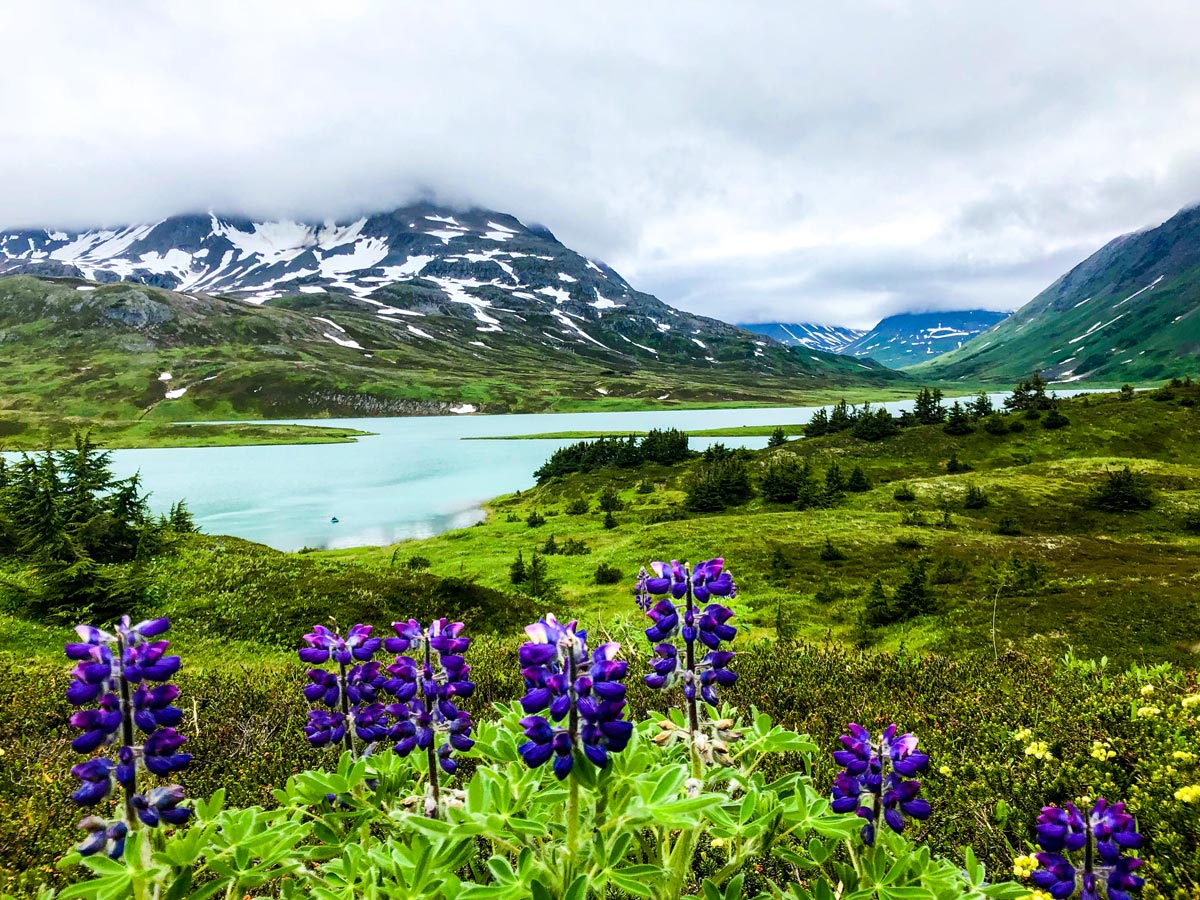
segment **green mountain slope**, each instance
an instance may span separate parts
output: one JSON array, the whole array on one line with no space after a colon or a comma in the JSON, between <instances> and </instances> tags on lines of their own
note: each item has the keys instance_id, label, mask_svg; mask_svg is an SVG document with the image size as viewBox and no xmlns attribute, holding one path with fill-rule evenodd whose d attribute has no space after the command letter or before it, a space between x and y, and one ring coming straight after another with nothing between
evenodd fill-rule
<instances>
[{"instance_id":1,"label":"green mountain slope","mask_svg":"<svg viewBox=\"0 0 1200 900\"><path fill-rule=\"evenodd\" d=\"M1011 317L962 347L908 371L921 377L944 379L1011 379L1039 370L1049 381L1141 381L1191 371L1200 366L1200 206L1184 209L1156 228L1119 237L1068 272Z\"/></svg>"},{"instance_id":2,"label":"green mountain slope","mask_svg":"<svg viewBox=\"0 0 1200 900\"><path fill-rule=\"evenodd\" d=\"M0 278L0 412L126 420L145 417L164 421L267 417L403 415L477 411L499 412L727 402L793 403L832 387L882 387L906 384L904 378L882 367L803 348L801 353L725 324L673 311L678 329L669 332L612 314L591 322L572 319L591 339L567 346L561 337L563 313L555 303L503 315L504 329L481 333L474 306L449 299L437 286L418 279L377 290L375 305L347 294L308 293L277 298L259 306L219 296L177 292L126 282L103 285L80 280L15 276ZM407 315L380 315L379 299L403 302ZM630 301L670 309L652 298L631 293ZM654 354L622 348L653 341ZM692 334L704 326L702 358L694 357L701 340Z\"/></svg>"}]
</instances>

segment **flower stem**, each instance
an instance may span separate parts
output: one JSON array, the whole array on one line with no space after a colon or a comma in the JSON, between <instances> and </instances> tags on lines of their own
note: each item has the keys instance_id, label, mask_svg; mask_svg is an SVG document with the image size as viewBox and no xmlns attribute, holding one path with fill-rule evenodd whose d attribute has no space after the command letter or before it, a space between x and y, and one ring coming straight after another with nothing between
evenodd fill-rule
<instances>
[{"instance_id":1,"label":"flower stem","mask_svg":"<svg viewBox=\"0 0 1200 900\"><path fill-rule=\"evenodd\" d=\"M344 749L354 755L354 746L347 688L347 669L345 663L339 662L339 689L341 709L344 719L344 730L343 741Z\"/></svg>"},{"instance_id":2,"label":"flower stem","mask_svg":"<svg viewBox=\"0 0 1200 900\"><path fill-rule=\"evenodd\" d=\"M569 779L569 789L567 811L567 844L568 858L567 877L564 883L564 891L574 881L578 864L578 851L580 804L578 776L573 764ZM579 736L578 698L575 689L577 670L574 647L567 652L568 690L571 700L568 719L568 731L570 742L571 753L576 755Z\"/></svg>"},{"instance_id":3,"label":"flower stem","mask_svg":"<svg viewBox=\"0 0 1200 900\"><path fill-rule=\"evenodd\" d=\"M122 744L132 751L135 739L132 705L129 684L125 672L125 662L124 658L126 646L124 635L118 634L117 641L117 667L121 716ZM137 828L139 823L133 801L137 790L137 756L132 761L129 781L124 786L124 815L127 827L132 831Z\"/></svg>"},{"instance_id":4,"label":"flower stem","mask_svg":"<svg viewBox=\"0 0 1200 900\"><path fill-rule=\"evenodd\" d=\"M578 865L579 822L580 808L579 782L576 776L573 772L569 777L569 787L567 811L567 842L568 858L567 877L564 884L564 889L574 881Z\"/></svg>"},{"instance_id":5,"label":"flower stem","mask_svg":"<svg viewBox=\"0 0 1200 900\"><path fill-rule=\"evenodd\" d=\"M434 803L434 808L430 818L436 818L440 797L440 777L438 771L438 765L436 743L436 729L431 735L427 751L429 785ZM432 683L432 650L427 639L424 647L425 661L424 684ZM436 704L437 700L436 693L432 695L425 691L423 686L427 708L431 716L439 715Z\"/></svg>"},{"instance_id":6,"label":"flower stem","mask_svg":"<svg viewBox=\"0 0 1200 900\"><path fill-rule=\"evenodd\" d=\"M700 778L702 773L702 762L696 744L696 740L699 729L698 703L696 693L698 686L694 642L694 636L689 638L685 635L685 663L689 679L687 683L690 693L687 697L687 707L689 742L693 778ZM689 630L694 631L694 600L690 578L687 585L685 625Z\"/></svg>"}]
</instances>

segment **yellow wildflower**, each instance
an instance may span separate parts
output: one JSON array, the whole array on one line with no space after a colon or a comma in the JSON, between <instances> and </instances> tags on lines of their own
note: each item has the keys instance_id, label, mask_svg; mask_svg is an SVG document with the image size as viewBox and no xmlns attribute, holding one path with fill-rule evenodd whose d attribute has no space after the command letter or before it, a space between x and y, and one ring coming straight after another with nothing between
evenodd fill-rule
<instances>
[{"instance_id":1,"label":"yellow wildflower","mask_svg":"<svg viewBox=\"0 0 1200 900\"><path fill-rule=\"evenodd\" d=\"M1034 741L1026 746L1024 750L1025 755L1041 760L1048 761L1054 758L1047 743L1043 741Z\"/></svg>"},{"instance_id":2,"label":"yellow wildflower","mask_svg":"<svg viewBox=\"0 0 1200 900\"><path fill-rule=\"evenodd\" d=\"M1018 742L1023 743L1027 741L1032 737L1033 733L1031 729L1023 727L1014 732L1014 739Z\"/></svg>"},{"instance_id":3,"label":"yellow wildflower","mask_svg":"<svg viewBox=\"0 0 1200 900\"><path fill-rule=\"evenodd\" d=\"M939 774L945 776L949 776L953 773L949 766L943 765L939 767Z\"/></svg>"},{"instance_id":4,"label":"yellow wildflower","mask_svg":"<svg viewBox=\"0 0 1200 900\"><path fill-rule=\"evenodd\" d=\"M1140 693L1144 696L1148 696L1154 693L1155 689L1152 684L1145 684L1140 689Z\"/></svg>"},{"instance_id":5,"label":"yellow wildflower","mask_svg":"<svg viewBox=\"0 0 1200 900\"><path fill-rule=\"evenodd\" d=\"M1095 759L1102 762L1106 761L1115 757L1116 753L1111 749L1111 745L1106 741L1093 741L1090 755Z\"/></svg>"},{"instance_id":6,"label":"yellow wildflower","mask_svg":"<svg viewBox=\"0 0 1200 900\"><path fill-rule=\"evenodd\" d=\"M1200 785L1190 785L1178 789L1174 794L1175 799L1179 800L1186 803L1200 803Z\"/></svg>"},{"instance_id":7,"label":"yellow wildflower","mask_svg":"<svg viewBox=\"0 0 1200 900\"><path fill-rule=\"evenodd\" d=\"M1189 709L1194 706L1200 704L1200 694L1192 694L1182 698L1181 703L1184 709Z\"/></svg>"},{"instance_id":8,"label":"yellow wildflower","mask_svg":"<svg viewBox=\"0 0 1200 900\"><path fill-rule=\"evenodd\" d=\"M1172 756L1174 759L1182 764L1187 765L1194 763L1196 758L1195 754L1188 751L1176 750L1178 751L1173 751Z\"/></svg>"},{"instance_id":9,"label":"yellow wildflower","mask_svg":"<svg viewBox=\"0 0 1200 900\"><path fill-rule=\"evenodd\" d=\"M1022 900L1053 900L1050 894L1039 889L1035 889L1029 894L1025 896Z\"/></svg>"},{"instance_id":10,"label":"yellow wildflower","mask_svg":"<svg viewBox=\"0 0 1200 900\"><path fill-rule=\"evenodd\" d=\"M1038 862L1036 858L1028 855L1023 855L1018 857L1014 860L1013 867L1014 875L1019 878L1028 878L1038 867Z\"/></svg>"},{"instance_id":11,"label":"yellow wildflower","mask_svg":"<svg viewBox=\"0 0 1200 900\"><path fill-rule=\"evenodd\" d=\"M1153 706L1144 706L1137 709L1137 716L1144 718L1154 718L1161 712L1160 708Z\"/></svg>"}]
</instances>

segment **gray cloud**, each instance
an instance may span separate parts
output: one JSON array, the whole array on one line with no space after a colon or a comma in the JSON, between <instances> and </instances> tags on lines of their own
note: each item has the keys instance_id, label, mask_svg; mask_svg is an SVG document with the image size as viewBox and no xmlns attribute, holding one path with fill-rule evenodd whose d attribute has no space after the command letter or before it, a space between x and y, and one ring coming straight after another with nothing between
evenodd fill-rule
<instances>
[{"instance_id":1,"label":"gray cloud","mask_svg":"<svg viewBox=\"0 0 1200 900\"><path fill-rule=\"evenodd\" d=\"M1120 232L1156 223L1200 196L1200 7L1184 0L1017 2L1002 5L862 0L822 6L777 2L744 5L690 0L582 5L544 2L211 2L128 0L119 4L57 3L0 6L0 172L0 224L69 226L122 223L211 208L260 216L342 217L427 196L451 203L485 205L546 224L569 245L613 264L637 286L683 307L733 320L780 319L863 325L901 309L1015 308L1076 261Z\"/></svg>"}]
</instances>

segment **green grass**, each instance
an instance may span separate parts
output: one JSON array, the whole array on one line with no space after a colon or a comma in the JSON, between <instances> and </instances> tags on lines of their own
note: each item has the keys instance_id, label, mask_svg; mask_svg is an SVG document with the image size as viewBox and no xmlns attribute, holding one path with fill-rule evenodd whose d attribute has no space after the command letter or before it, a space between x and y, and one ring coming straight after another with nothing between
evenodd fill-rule
<instances>
[{"instance_id":1,"label":"green grass","mask_svg":"<svg viewBox=\"0 0 1200 900\"><path fill-rule=\"evenodd\" d=\"M1031 419L1023 432L998 437L982 432L954 438L935 426L907 429L888 441L867 444L846 434L791 442L780 451L809 458L819 474L835 459L845 473L860 464L875 487L827 509L799 511L758 500L720 514L688 514L678 521L653 521L685 502L682 487L689 465L610 470L569 477L491 502L487 521L474 527L387 547L329 551L321 556L371 564L412 555L428 557L435 573L464 573L495 589L508 589L508 567L519 550L527 559L548 537L580 539L592 549L588 556L548 556L550 575L560 583L563 607L603 619L630 611L629 589L639 565L661 558L697 559L719 554L729 559L740 585L737 613L758 633L770 633L780 621L792 636L889 648L992 651L993 574L1013 562L1035 561L1043 572L1037 584L1004 591L996 604L996 645L999 652L1060 653L1067 649L1129 661L1166 659L1193 666L1200 650L1200 612L1194 600L1200 581L1200 536L1183 528L1184 516L1200 508L1200 421L1196 409L1139 395L1132 403L1097 394L1063 403L1072 425L1050 432ZM919 557L950 580L932 586L942 613L865 633L858 621L863 595L876 577L892 587ZM1087 494L1110 467L1127 465L1146 474L1159 492L1156 508L1125 516L1088 509ZM628 510L616 514L618 528L606 530L594 499L608 483L618 488ZM619 567L626 579L618 588L595 585L592 575L601 562ZM984 489L991 503L978 511L962 507L968 484ZM843 562L823 563L818 556L827 538L849 557ZM967 474L947 475L946 462L953 452L973 467ZM898 483L910 485L918 499L906 505L891 498ZM582 497L593 501L588 515L566 515L568 503ZM996 534L998 524L1008 517L1022 532L1015 537ZM547 523L530 529L524 519L536 508ZM927 525L902 525L904 515L918 510ZM655 486L647 495L634 489L642 479ZM948 510L951 528L936 527ZM757 466L771 451L755 453Z\"/></svg>"},{"instance_id":2,"label":"green grass","mask_svg":"<svg viewBox=\"0 0 1200 900\"><path fill-rule=\"evenodd\" d=\"M64 448L72 445L74 432L90 430L97 441L111 449L132 448L201 447L352 442L372 433L343 427L246 423L187 423L146 420L124 421L0 412L0 450L21 451Z\"/></svg>"}]
</instances>

